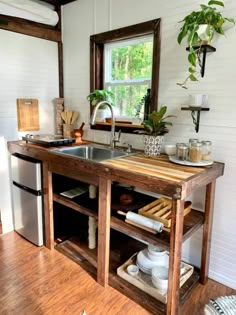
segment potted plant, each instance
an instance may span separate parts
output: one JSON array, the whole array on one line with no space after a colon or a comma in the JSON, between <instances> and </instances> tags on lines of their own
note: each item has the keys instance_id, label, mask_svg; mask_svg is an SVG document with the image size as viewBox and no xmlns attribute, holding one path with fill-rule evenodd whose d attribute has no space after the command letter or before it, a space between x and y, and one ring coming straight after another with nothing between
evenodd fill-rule
<instances>
[{"instance_id":1,"label":"potted plant","mask_svg":"<svg viewBox=\"0 0 236 315\"><path fill-rule=\"evenodd\" d=\"M94 106L99 102L104 101L108 101L112 106L114 102L114 96L113 92L105 89L99 90L100 89L95 89L94 91L90 93L87 97L87 100L90 101L92 106Z\"/></svg>"},{"instance_id":2,"label":"potted plant","mask_svg":"<svg viewBox=\"0 0 236 315\"><path fill-rule=\"evenodd\" d=\"M90 93L87 97L87 100L90 101L90 102L92 106L96 106L97 104L98 103L102 101L106 101L110 103L112 105L114 105L114 95L112 91L104 89L100 90L99 89L95 89L94 91ZM100 122L104 122L108 114L107 111L107 107L105 104L100 106L97 112L96 119L96 121Z\"/></svg>"},{"instance_id":3,"label":"potted plant","mask_svg":"<svg viewBox=\"0 0 236 315\"><path fill-rule=\"evenodd\" d=\"M188 70L189 74L185 81L182 83L176 83L186 89L186 84L188 80L194 81L198 81L196 74L197 70L196 70L199 59L199 56L201 52L201 46L204 44L210 44L215 34L216 33L224 35L223 25L227 21L231 23L235 24L234 18L228 18L223 16L221 12L217 10L214 6L224 7L224 2L215 0L209 0L208 5L200 4L201 10L192 12L188 15L181 21L183 25L180 30L177 40L180 45L182 41L186 36L187 40L189 53L188 55L188 59L190 66Z\"/></svg>"},{"instance_id":4,"label":"potted plant","mask_svg":"<svg viewBox=\"0 0 236 315\"><path fill-rule=\"evenodd\" d=\"M145 155L154 156L159 155L163 138L164 135L169 132L167 126L171 126L173 122L166 121L166 119L176 116L170 115L166 115L167 110L167 106L160 106L162 107L158 111L154 111L150 114L149 114L148 118L144 123L144 151Z\"/></svg>"}]
</instances>

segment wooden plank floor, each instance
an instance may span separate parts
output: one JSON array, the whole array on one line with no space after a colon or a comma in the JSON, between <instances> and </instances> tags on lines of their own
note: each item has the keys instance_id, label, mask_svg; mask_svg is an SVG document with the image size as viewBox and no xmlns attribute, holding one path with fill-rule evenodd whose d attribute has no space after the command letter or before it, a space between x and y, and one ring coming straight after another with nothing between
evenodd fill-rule
<instances>
[{"instance_id":1,"label":"wooden plank floor","mask_svg":"<svg viewBox=\"0 0 236 315\"><path fill-rule=\"evenodd\" d=\"M149 313L131 300L110 287L104 289L88 274L78 265L57 251L50 251L44 247L38 248L22 238L16 233L13 232L0 236L0 286L1 290L0 299L0 315L80 315L83 310L86 310L87 315L112 315L116 314L123 315L145 315ZM220 295L235 294L235 291L210 280L207 286L199 286L194 292L191 298L182 308L180 314L183 315L201 315L204 304L208 302L210 298L215 298Z\"/></svg>"}]
</instances>

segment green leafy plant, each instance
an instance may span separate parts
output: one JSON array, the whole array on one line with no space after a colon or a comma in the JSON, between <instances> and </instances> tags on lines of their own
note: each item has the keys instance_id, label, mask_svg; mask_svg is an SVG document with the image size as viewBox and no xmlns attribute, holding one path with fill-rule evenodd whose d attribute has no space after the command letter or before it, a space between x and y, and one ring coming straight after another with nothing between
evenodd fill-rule
<instances>
[{"instance_id":1,"label":"green leafy plant","mask_svg":"<svg viewBox=\"0 0 236 315\"><path fill-rule=\"evenodd\" d=\"M167 126L172 126L172 122L171 122L165 120L172 117L176 117L177 116L169 115L165 116L167 111L167 106L160 106L162 107L158 110L160 111L154 111L150 114L149 115L147 120L145 120L144 124L144 128L145 134L152 135L154 136L163 135L169 132Z\"/></svg>"},{"instance_id":2,"label":"green leafy plant","mask_svg":"<svg viewBox=\"0 0 236 315\"><path fill-rule=\"evenodd\" d=\"M114 103L114 96L113 92L105 89L101 90L95 89L94 91L90 93L87 97L87 100L90 101L93 106L94 106L99 102L104 101L108 101L112 106Z\"/></svg>"},{"instance_id":3,"label":"green leafy plant","mask_svg":"<svg viewBox=\"0 0 236 315\"><path fill-rule=\"evenodd\" d=\"M135 117L140 118L141 111L142 107L144 107L144 111L143 116L144 114L144 120L145 120L148 114L150 105L150 94L151 90L152 89L148 88L146 93L142 98L139 103L135 106L135 112L136 110Z\"/></svg>"},{"instance_id":4,"label":"green leafy plant","mask_svg":"<svg viewBox=\"0 0 236 315\"><path fill-rule=\"evenodd\" d=\"M186 36L189 50L188 59L190 65L189 70L189 75L183 83L176 83L186 89L186 84L188 80L194 81L198 81L196 74L198 73L196 69L201 51L201 45L207 42L201 42L201 39L198 34L199 26L203 24L207 24L205 33L209 39L209 44L213 38L215 33L219 34L224 35L223 25L227 21L231 23L235 24L235 20L232 18L227 18L223 16L221 12L217 10L214 6L224 7L224 2L213 0L209 0L208 5L200 4L201 10L192 12L179 22L184 23L180 30L177 40L180 45L182 41Z\"/></svg>"}]
</instances>

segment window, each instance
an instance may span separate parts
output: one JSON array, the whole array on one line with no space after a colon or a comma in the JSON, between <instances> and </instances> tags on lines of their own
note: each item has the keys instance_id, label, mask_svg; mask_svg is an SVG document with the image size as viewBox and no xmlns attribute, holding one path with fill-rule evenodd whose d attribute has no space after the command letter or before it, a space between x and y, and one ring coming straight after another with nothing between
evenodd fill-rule
<instances>
[{"instance_id":1,"label":"window","mask_svg":"<svg viewBox=\"0 0 236 315\"><path fill-rule=\"evenodd\" d=\"M116 101L116 107L118 107L118 115L129 115L135 117L136 113L142 99L146 94L148 88L150 102L149 113L157 109L159 77L160 49L160 19L156 19L150 21L90 36L90 90L108 88L114 90ZM144 67L139 69L135 64L135 71L128 75L129 73L121 70L116 72L115 58L116 54L121 54L122 50L135 50L135 46L144 49L150 45L148 54L145 54L144 63ZM97 129L109 130L107 126L103 126L95 125ZM132 128L125 128L124 132L133 132ZM150 65L146 65L146 58L150 61ZM93 107L91 105L90 110L92 114ZM127 56L123 54L124 59Z\"/></svg>"},{"instance_id":2,"label":"window","mask_svg":"<svg viewBox=\"0 0 236 315\"><path fill-rule=\"evenodd\" d=\"M104 68L105 72L104 83L105 88L113 91L114 95L114 102L116 111L116 115L128 117L135 117L143 119L144 115L144 97L151 85L152 68L153 36L149 35L123 41L121 41L109 44L105 44L104 55Z\"/></svg>"}]
</instances>

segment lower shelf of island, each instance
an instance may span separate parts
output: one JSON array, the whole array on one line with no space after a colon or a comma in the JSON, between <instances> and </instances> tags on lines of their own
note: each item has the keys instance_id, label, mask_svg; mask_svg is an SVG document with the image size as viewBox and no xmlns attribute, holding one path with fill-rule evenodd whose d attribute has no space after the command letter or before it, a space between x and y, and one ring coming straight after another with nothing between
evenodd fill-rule
<instances>
[{"instance_id":1,"label":"lower shelf of island","mask_svg":"<svg viewBox=\"0 0 236 315\"><path fill-rule=\"evenodd\" d=\"M165 231L159 234L153 234L149 232L128 224L122 218L112 215L111 218L110 262L109 285L113 287L146 309L151 313L156 314L165 314L166 305L117 275L117 269L135 253L145 248L149 244L160 246L168 250L169 249L170 233ZM55 248L81 266L96 280L97 276L97 249L92 250L88 248L87 235L81 239L79 235L75 235L56 245ZM86 218L89 216L98 217L97 211L95 211L95 204L91 204L84 200L81 205L72 200L55 193L52 200L66 208L69 208ZM184 219L184 228L183 239L186 240L196 230L203 224L204 214L198 211L192 210ZM190 278L186 281L180 289L180 304L183 304L190 294L192 290L197 284L199 279L199 272L195 269ZM84 230L87 234L87 225Z\"/></svg>"},{"instance_id":2,"label":"lower shelf of island","mask_svg":"<svg viewBox=\"0 0 236 315\"><path fill-rule=\"evenodd\" d=\"M125 235L121 235L119 232L113 231L111 234L110 268L109 275L109 285L128 297L153 314L165 314L166 305L138 288L117 275L117 268L121 266L127 259L133 255L133 253L142 250L145 246L145 245L136 240L132 239ZM89 249L87 242L81 241L79 236L74 236L55 246L57 250L78 264L92 276L96 281L97 257L97 249ZM199 275L198 271L194 269L194 271L190 278L186 281L180 289L180 304L183 304L197 284L199 279Z\"/></svg>"}]
</instances>

